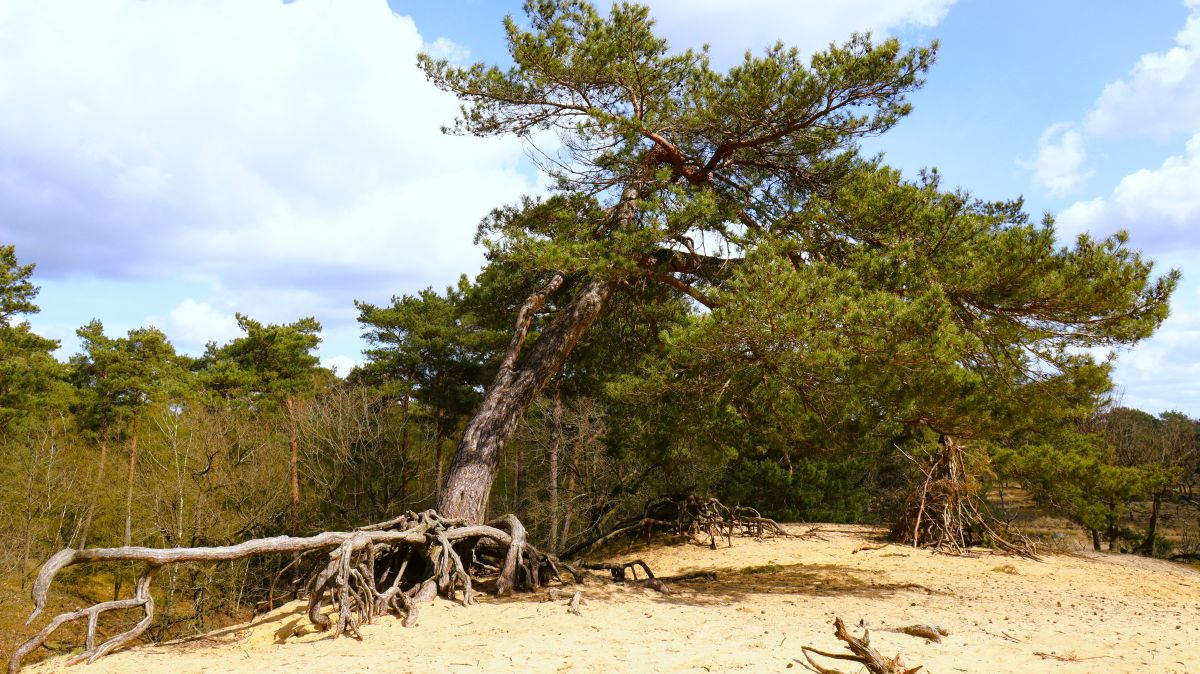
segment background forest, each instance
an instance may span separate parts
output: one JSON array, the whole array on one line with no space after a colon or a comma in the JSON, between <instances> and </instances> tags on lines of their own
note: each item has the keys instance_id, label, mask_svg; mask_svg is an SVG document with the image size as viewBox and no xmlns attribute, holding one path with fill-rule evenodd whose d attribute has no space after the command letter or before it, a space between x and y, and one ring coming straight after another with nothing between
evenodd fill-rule
<instances>
[{"instance_id":1,"label":"background forest","mask_svg":"<svg viewBox=\"0 0 1200 674\"><path fill-rule=\"evenodd\" d=\"M319 325L311 318L274 326L238 317L245 335L194 358L176 353L167 336L152 326L108 336L99 320L78 329L84 348L64 364L51 357L57 343L32 333L22 317L37 311L33 264L21 264L11 246L1 248L0 417L4 458L0 481L0 576L6 620L17 620L39 563L62 546L222 546L255 537L346 529L408 510L430 508L462 427L474 410L503 350L516 296L492 273L447 289L397 297L388 306L359 305L369 362L342 378L316 364ZM594 330L527 414L492 490L490 512L519 514L539 545L556 551L598 533L657 498L704 492L731 504L752 504L780 521L892 522L897 502L920 476L909 456L933 445L927 436L828 435L820 444L803 440L806 417L778 401L766 422L736 409L707 418L668 396L646 397L655 368L672 357L671 329L689 321L687 306L670 302L651 313L618 306L611 321ZM1167 555L1200 552L1199 494L1200 423L1179 413L1154 416L1099 400L1078 415L974 446L990 502L1002 519L1018 519L1028 533L1062 538L1067 520L1106 549ZM160 584L162 610L150 636L161 639L244 618L290 592L283 560L268 558L219 565L194 565L174 570ZM128 588L134 570L114 565L77 569L64 577L66 592L95 600Z\"/></svg>"}]
</instances>

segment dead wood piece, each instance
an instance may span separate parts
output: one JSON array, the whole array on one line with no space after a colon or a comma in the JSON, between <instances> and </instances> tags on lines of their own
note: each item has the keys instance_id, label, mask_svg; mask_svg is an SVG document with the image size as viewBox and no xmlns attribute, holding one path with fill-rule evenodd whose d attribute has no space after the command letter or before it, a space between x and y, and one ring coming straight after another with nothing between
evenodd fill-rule
<instances>
[{"instance_id":1,"label":"dead wood piece","mask_svg":"<svg viewBox=\"0 0 1200 674\"><path fill-rule=\"evenodd\" d=\"M1053 653L1037 652L1033 654L1043 659L1051 659L1063 662L1078 662L1106 658L1111 656L1094 656L1084 657L1071 653L1061 655Z\"/></svg>"},{"instance_id":2,"label":"dead wood piece","mask_svg":"<svg viewBox=\"0 0 1200 674\"><path fill-rule=\"evenodd\" d=\"M715 550L721 540L731 547L734 535L760 538L772 536L788 537L793 536L774 520L764 517L754 508L739 506L730 508L714 498L692 496L682 498L669 498L650 503L642 515L619 523L610 531L571 547L561 555L565 558L574 558L603 543L625 535L633 536L639 534L648 537L656 533L690 538L707 537L707 544Z\"/></svg>"},{"instance_id":3,"label":"dead wood piece","mask_svg":"<svg viewBox=\"0 0 1200 674\"><path fill-rule=\"evenodd\" d=\"M577 616L581 615L579 607L581 601L582 593L576 590L573 594L567 608L567 612Z\"/></svg>"},{"instance_id":4,"label":"dead wood piece","mask_svg":"<svg viewBox=\"0 0 1200 674\"><path fill-rule=\"evenodd\" d=\"M907 626L894 628L881 628L877 631L884 631L904 634L928 640L936 643L940 643L942 637L949 636L949 632L940 626L924 625L911 625Z\"/></svg>"},{"instance_id":5,"label":"dead wood piece","mask_svg":"<svg viewBox=\"0 0 1200 674\"><path fill-rule=\"evenodd\" d=\"M862 551L872 551L884 549L889 546L886 544L881 545L875 545L877 546L866 545L860 546L854 549L851 554L856 554Z\"/></svg>"},{"instance_id":6,"label":"dead wood piece","mask_svg":"<svg viewBox=\"0 0 1200 674\"><path fill-rule=\"evenodd\" d=\"M582 565L584 569L609 571L613 581L618 583L626 581L626 575L627 569L632 575L632 579L637 581L637 568L640 567L643 571L647 579L655 579L654 574L643 560L638 559L627 562L619 563L587 563Z\"/></svg>"},{"instance_id":7,"label":"dead wood piece","mask_svg":"<svg viewBox=\"0 0 1200 674\"><path fill-rule=\"evenodd\" d=\"M700 581L713 581L717 580L717 573L709 571L702 571L659 578L665 582L684 582L697 580Z\"/></svg>"},{"instance_id":8,"label":"dead wood piece","mask_svg":"<svg viewBox=\"0 0 1200 674\"><path fill-rule=\"evenodd\" d=\"M940 449L927 459L915 457L900 449L901 453L918 467L925 476L920 488L910 495L892 529L892 536L916 547L930 548L936 551L966 556L972 546L984 545L999 551L1031 559L1039 559L1034 542L1018 532L1007 530L1002 534L997 530L1001 525L992 513L983 497L980 484L975 475L981 468L971 463L972 457L958 441L947 435L942 435Z\"/></svg>"},{"instance_id":9,"label":"dead wood piece","mask_svg":"<svg viewBox=\"0 0 1200 674\"><path fill-rule=\"evenodd\" d=\"M807 661L796 661L821 674L843 674L840 670L824 667L812 658L813 654L829 658L856 662L864 666L872 674L913 674L923 667L905 668L899 655L887 659L870 646L869 631L864 629L862 637L855 637L848 632L842 619L838 616L834 623L836 637L844 642L851 653L831 653L806 646L801 647Z\"/></svg>"},{"instance_id":10,"label":"dead wood piece","mask_svg":"<svg viewBox=\"0 0 1200 674\"><path fill-rule=\"evenodd\" d=\"M474 602L473 575L477 549L503 561L496 584L497 594L533 590L554 578L562 582L558 567L563 566L579 579L580 573L527 543L524 526L512 514L482 525L470 525L464 520L442 518L433 510L418 514L410 512L387 521L346 532L327 532L307 537L282 536L252 540L230 546L162 549L131 546L115 548L65 549L55 554L42 566L32 588L34 609L27 624L38 618L45 606L49 589L58 572L70 565L99 562L128 561L144 563L145 569L130 598L110 601L56 616L39 633L16 649L9 661L9 674L18 672L24 657L45 643L63 624L87 618L85 650L70 662L92 661L141 637L154 619L154 601L149 587L162 566L185 562L226 561L267 554L290 554L301 560L304 553L316 553L317 566L305 574L309 599L307 613L312 623L322 630L331 628L335 637L347 634L360 639L359 627L389 613L402 617L406 627L416 623L418 605L438 595L469 605ZM144 617L130 629L96 646L97 623L103 612L140 609ZM323 610L327 601L334 607L332 620Z\"/></svg>"}]
</instances>

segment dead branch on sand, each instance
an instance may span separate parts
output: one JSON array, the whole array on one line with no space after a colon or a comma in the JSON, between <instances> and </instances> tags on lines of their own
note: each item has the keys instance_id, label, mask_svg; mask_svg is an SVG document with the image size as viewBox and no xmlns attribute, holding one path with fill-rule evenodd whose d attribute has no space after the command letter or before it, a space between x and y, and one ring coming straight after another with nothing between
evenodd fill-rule
<instances>
[{"instance_id":1,"label":"dead branch on sand","mask_svg":"<svg viewBox=\"0 0 1200 674\"><path fill-rule=\"evenodd\" d=\"M846 648L850 650L850 654L825 652L808 646L801 647L807 662L796 660L819 674L843 674L840 670L824 667L813 659L812 653L828 658L856 662L864 666L872 674L913 674L923 667L906 668L898 655L893 658L882 657L869 643L869 630L864 628L862 637L855 637L848 632L842 620L839 616L834 622L835 636L846 644Z\"/></svg>"}]
</instances>

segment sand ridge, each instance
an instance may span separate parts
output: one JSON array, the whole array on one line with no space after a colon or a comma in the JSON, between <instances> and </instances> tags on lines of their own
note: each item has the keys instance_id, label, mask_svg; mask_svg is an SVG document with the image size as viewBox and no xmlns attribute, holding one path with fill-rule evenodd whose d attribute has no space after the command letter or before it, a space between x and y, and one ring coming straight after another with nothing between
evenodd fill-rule
<instances>
[{"instance_id":1,"label":"sand ridge","mask_svg":"<svg viewBox=\"0 0 1200 674\"><path fill-rule=\"evenodd\" d=\"M899 653L907 666L924 665L927 672L1200 672L1200 570L1159 560L1085 552L1049 555L1041 562L985 553L971 557L950 556L894 545L879 547L878 530L862 526L828 525L821 528L821 539L734 539L733 546L713 550L698 543L655 547L619 556L616 560L644 559L659 576L709 569L719 574L715 582L679 584L674 594L601 582L583 585L582 616L567 615L564 601L552 602L537 594L503 599L484 597L473 608L440 599L422 608L418 626L406 629L391 616L361 628L364 640L332 639L311 627L300 603L289 604L250 623L175 643L129 649L77 670L82 674L227 672L253 674L320 671L361 672L757 672L808 671L796 663L802 644L840 652L831 624L835 616L872 627L872 644L887 655ZM939 625L951 633L940 643L882 630L916 623ZM58 671L61 659L26 668L33 672Z\"/></svg>"}]
</instances>

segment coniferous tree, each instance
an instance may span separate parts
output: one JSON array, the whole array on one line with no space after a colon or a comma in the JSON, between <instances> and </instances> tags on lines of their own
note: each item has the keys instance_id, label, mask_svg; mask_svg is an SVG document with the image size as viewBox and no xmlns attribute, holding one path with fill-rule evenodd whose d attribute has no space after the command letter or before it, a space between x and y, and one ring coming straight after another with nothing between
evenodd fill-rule
<instances>
[{"instance_id":1,"label":"coniferous tree","mask_svg":"<svg viewBox=\"0 0 1200 674\"><path fill-rule=\"evenodd\" d=\"M559 189L552 197L497 210L479 229L492 265L514 265L533 280L498 371L458 448L438 510L479 520L503 448L525 409L620 294L658 285L709 309L679 340L682 368L706 371L716 390L741 369L749 395L774 388L813 430L831 428L830 414L854 426L921 426L937 436L980 436L1019 421L1030 395L1040 400L1104 379L1104 370L1074 348L1130 343L1148 335L1163 319L1175 275L1153 280L1149 264L1128 248L1124 235L1058 249L1051 223L1031 224L1017 202L979 203L963 193L941 191L933 173L914 184L856 152L857 139L884 132L910 111L905 96L919 86L934 57L934 47L903 51L894 39L877 44L862 35L806 59L779 44L723 73L711 69L704 52L673 51L655 33L646 7L619 3L605 17L584 1L527 1L528 29L505 20L513 67L458 67L423 56L421 62L432 82L464 99L463 114L451 130L481 135L559 133L563 152L544 163Z\"/></svg>"}]
</instances>

